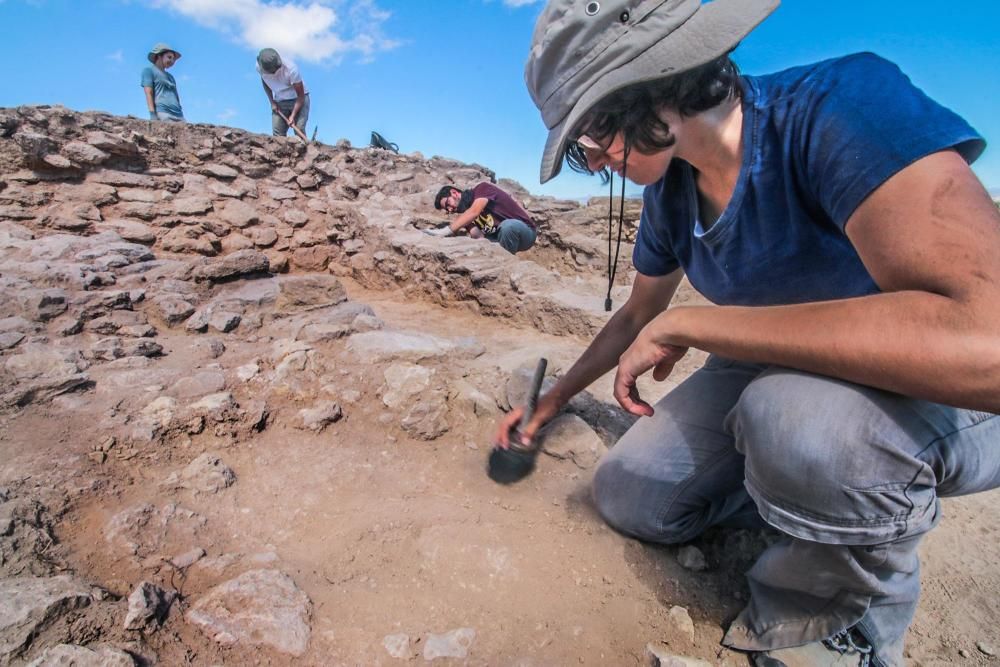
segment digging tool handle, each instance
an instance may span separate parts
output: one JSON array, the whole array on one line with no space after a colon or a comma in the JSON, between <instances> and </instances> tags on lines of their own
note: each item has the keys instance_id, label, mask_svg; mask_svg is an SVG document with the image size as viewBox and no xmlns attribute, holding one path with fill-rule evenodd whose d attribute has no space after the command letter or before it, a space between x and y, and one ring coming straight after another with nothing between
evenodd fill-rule
<instances>
[{"instance_id":1,"label":"digging tool handle","mask_svg":"<svg viewBox=\"0 0 1000 667\"><path fill-rule=\"evenodd\" d=\"M310 142L302 130L299 129L296 125L292 124L286 116L276 106L276 111L280 117L284 120L287 125L292 128L295 134L300 138L307 144Z\"/></svg>"}]
</instances>

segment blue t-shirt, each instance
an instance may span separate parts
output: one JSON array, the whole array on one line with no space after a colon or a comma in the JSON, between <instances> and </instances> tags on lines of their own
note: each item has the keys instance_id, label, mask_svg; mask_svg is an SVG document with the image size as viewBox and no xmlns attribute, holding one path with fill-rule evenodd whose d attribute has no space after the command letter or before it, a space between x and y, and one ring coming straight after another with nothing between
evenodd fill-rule
<instances>
[{"instance_id":1,"label":"blue t-shirt","mask_svg":"<svg viewBox=\"0 0 1000 667\"><path fill-rule=\"evenodd\" d=\"M686 162L675 158L662 179L644 190L644 206L632 260L638 271L649 276L666 275L681 266L694 288L718 305L778 305L853 297L880 292L845 233L845 224L861 202L876 188L909 164L933 152L954 147L970 163L982 153L986 143L962 118L928 98L895 65L875 55L862 53L759 77L743 76L743 159L738 181L728 206L707 230L699 218L694 169Z\"/></svg>"},{"instance_id":2,"label":"blue t-shirt","mask_svg":"<svg viewBox=\"0 0 1000 667\"><path fill-rule=\"evenodd\" d=\"M177 117L183 117L183 114L174 77L170 74L156 67L147 67L142 70L141 79L141 86L145 88L149 87L153 89L154 104L157 112L165 112Z\"/></svg>"}]
</instances>

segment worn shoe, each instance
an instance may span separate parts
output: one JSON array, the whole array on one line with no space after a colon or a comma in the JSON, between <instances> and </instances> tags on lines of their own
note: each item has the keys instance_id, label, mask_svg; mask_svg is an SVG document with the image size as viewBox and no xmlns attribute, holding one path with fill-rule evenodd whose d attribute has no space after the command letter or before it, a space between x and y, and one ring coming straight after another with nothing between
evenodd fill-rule
<instances>
[{"instance_id":1,"label":"worn shoe","mask_svg":"<svg viewBox=\"0 0 1000 667\"><path fill-rule=\"evenodd\" d=\"M850 628L828 639L801 646L754 653L751 656L751 662L756 667L869 667L873 665L874 651L871 645L856 628Z\"/></svg>"}]
</instances>

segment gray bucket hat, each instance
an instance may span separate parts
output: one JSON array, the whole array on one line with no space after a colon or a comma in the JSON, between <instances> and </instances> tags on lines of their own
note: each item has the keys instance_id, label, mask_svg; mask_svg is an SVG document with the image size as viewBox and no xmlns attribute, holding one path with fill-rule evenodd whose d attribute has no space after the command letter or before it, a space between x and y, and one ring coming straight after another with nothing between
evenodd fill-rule
<instances>
[{"instance_id":1,"label":"gray bucket hat","mask_svg":"<svg viewBox=\"0 0 1000 667\"><path fill-rule=\"evenodd\" d=\"M282 66L282 62L280 56L276 50L272 48L264 48L259 53L257 57L257 61L261 69L265 72L272 74L278 70Z\"/></svg>"},{"instance_id":2,"label":"gray bucket hat","mask_svg":"<svg viewBox=\"0 0 1000 667\"><path fill-rule=\"evenodd\" d=\"M530 53L525 68L525 82L549 132L541 163L540 182L545 183L559 173L568 135L588 110L609 94L632 84L659 79L700 66L728 52L779 5L780 0L715 0L704 4L699 0L551 0L536 23Z\"/></svg>"},{"instance_id":3,"label":"gray bucket hat","mask_svg":"<svg viewBox=\"0 0 1000 667\"><path fill-rule=\"evenodd\" d=\"M172 48L168 45L164 43L157 43L150 51L147 56L148 60L152 63L155 63L156 57L165 52L173 52L178 60L181 58L181 53Z\"/></svg>"}]
</instances>

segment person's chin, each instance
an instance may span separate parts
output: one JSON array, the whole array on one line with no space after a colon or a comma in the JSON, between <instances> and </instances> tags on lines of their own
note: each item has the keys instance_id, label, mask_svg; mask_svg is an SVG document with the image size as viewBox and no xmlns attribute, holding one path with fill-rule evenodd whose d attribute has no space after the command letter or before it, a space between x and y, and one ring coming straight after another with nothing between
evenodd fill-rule
<instances>
[{"instance_id":1,"label":"person's chin","mask_svg":"<svg viewBox=\"0 0 1000 667\"><path fill-rule=\"evenodd\" d=\"M648 175L636 175L628 174L627 177L629 181L636 185L645 187L654 183L659 179Z\"/></svg>"}]
</instances>

